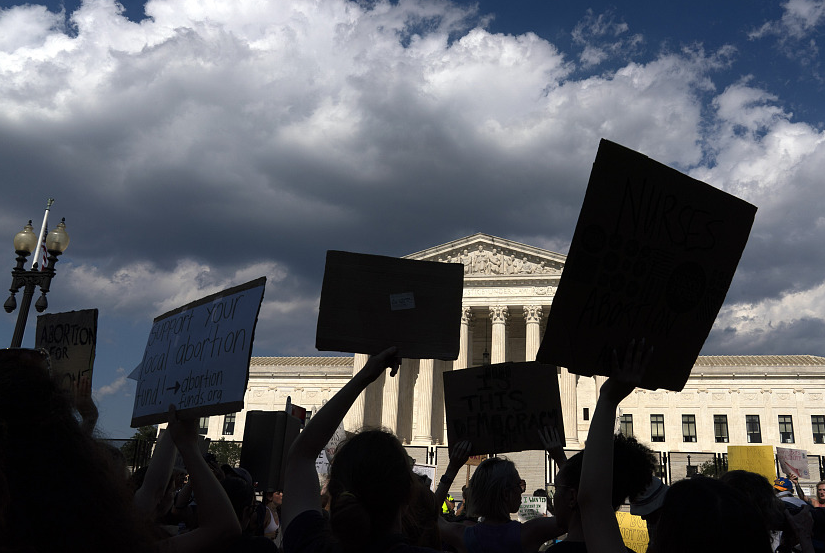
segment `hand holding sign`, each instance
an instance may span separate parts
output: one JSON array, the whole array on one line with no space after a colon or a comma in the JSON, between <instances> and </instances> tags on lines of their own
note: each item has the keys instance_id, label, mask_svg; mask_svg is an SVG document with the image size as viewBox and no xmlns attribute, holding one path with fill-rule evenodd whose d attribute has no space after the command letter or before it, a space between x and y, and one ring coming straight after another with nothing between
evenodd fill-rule
<instances>
[{"instance_id":1,"label":"hand holding sign","mask_svg":"<svg viewBox=\"0 0 825 553\"><path fill-rule=\"evenodd\" d=\"M566 455L563 448L564 444L562 437L556 428L546 426L539 430L539 437L543 444L545 449L553 460L560 466L564 464L567 460Z\"/></svg>"},{"instance_id":2,"label":"hand holding sign","mask_svg":"<svg viewBox=\"0 0 825 553\"><path fill-rule=\"evenodd\" d=\"M619 365L618 356L615 348L612 353L612 369L610 377L602 386L600 394L605 394L617 403L629 395L641 382L650 360L653 348L645 349L645 340L643 337L639 344L633 339L626 348L623 362Z\"/></svg>"},{"instance_id":3,"label":"hand holding sign","mask_svg":"<svg viewBox=\"0 0 825 553\"><path fill-rule=\"evenodd\" d=\"M372 383L383 373L386 368L391 368L389 377L394 377L397 373L399 369L401 360L396 355L398 350L394 345L370 357L362 370L358 373L368 380L368 383Z\"/></svg>"}]
</instances>

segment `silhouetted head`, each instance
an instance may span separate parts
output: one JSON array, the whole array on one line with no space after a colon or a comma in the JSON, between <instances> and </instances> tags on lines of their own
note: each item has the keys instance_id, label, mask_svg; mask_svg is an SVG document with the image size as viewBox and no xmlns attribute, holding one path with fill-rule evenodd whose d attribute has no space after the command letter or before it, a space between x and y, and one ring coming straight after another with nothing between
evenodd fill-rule
<instances>
[{"instance_id":1,"label":"silhouetted head","mask_svg":"<svg viewBox=\"0 0 825 553\"><path fill-rule=\"evenodd\" d=\"M356 549L390 532L401 511L409 502L414 475L411 469L409 457L399 441L393 434L382 430L364 430L342 444L338 449L329 470L330 510L332 529L348 550Z\"/></svg>"},{"instance_id":2,"label":"silhouetted head","mask_svg":"<svg viewBox=\"0 0 825 553\"><path fill-rule=\"evenodd\" d=\"M469 490L469 506L470 516L477 516L492 520L509 520L509 514L517 512L521 502L521 480L518 472L513 462L503 457L485 459L477 468L470 481Z\"/></svg>"}]
</instances>

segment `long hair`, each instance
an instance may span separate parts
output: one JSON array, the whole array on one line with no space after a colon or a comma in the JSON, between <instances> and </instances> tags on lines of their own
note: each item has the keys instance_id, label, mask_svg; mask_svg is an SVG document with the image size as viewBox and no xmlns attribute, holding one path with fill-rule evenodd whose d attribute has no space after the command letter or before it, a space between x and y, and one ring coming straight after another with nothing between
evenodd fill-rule
<instances>
[{"instance_id":1,"label":"long hair","mask_svg":"<svg viewBox=\"0 0 825 553\"><path fill-rule=\"evenodd\" d=\"M73 410L72 399L52 381L46 367L39 365L30 358L31 350L9 350L0 356L0 551L52 552L81 545L84 551L145 551L150 546L149 529L137 516L124 474L104 445L83 432ZM44 497L55 497L74 507L51 512L43 502Z\"/></svg>"},{"instance_id":2,"label":"long hair","mask_svg":"<svg viewBox=\"0 0 825 553\"><path fill-rule=\"evenodd\" d=\"M509 512L504 497L504 492L511 483L519 478L518 472L513 462L503 457L485 459L477 468L470 480L469 489L469 515L474 517L478 516L496 520L502 520L509 519Z\"/></svg>"},{"instance_id":3,"label":"long hair","mask_svg":"<svg viewBox=\"0 0 825 553\"><path fill-rule=\"evenodd\" d=\"M330 520L333 531L346 550L353 551L389 533L400 509L404 508L410 500L413 477L408 455L396 437L385 430L364 430L343 443L338 449L330 467L328 489L331 499Z\"/></svg>"}]
</instances>

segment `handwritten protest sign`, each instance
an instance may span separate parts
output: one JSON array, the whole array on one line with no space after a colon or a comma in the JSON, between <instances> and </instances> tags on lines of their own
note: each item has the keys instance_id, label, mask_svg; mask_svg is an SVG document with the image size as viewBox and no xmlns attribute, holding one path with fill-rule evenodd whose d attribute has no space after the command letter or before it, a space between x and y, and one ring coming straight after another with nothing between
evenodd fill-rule
<instances>
[{"instance_id":1,"label":"handwritten protest sign","mask_svg":"<svg viewBox=\"0 0 825 553\"><path fill-rule=\"evenodd\" d=\"M547 497L539 497L523 495L521 498L521 504L517 515L519 522L526 522L535 518L544 517L547 512Z\"/></svg>"},{"instance_id":2,"label":"handwritten protest sign","mask_svg":"<svg viewBox=\"0 0 825 553\"><path fill-rule=\"evenodd\" d=\"M435 492L436 488L435 480L437 465L425 464L421 464L415 463L412 468L412 472L415 474L426 477L428 480L428 484L431 490L431 491Z\"/></svg>"},{"instance_id":3,"label":"handwritten protest sign","mask_svg":"<svg viewBox=\"0 0 825 553\"><path fill-rule=\"evenodd\" d=\"M46 350L49 354L52 373L57 377L62 388L68 389L83 376L87 376L91 381L96 348L98 309L83 310L37 316L37 325L35 347Z\"/></svg>"},{"instance_id":4,"label":"handwritten protest sign","mask_svg":"<svg viewBox=\"0 0 825 553\"><path fill-rule=\"evenodd\" d=\"M516 451L545 449L539 437L539 430L546 426L556 428L563 444L564 434L556 367L535 362L494 364L454 371L448 371L443 374L445 405L449 443L457 443L462 440L468 440L473 444L468 454L502 453Z\"/></svg>"},{"instance_id":5,"label":"handwritten protest sign","mask_svg":"<svg viewBox=\"0 0 825 553\"><path fill-rule=\"evenodd\" d=\"M140 367L131 425L135 427L165 421L169 404L174 404L179 412L187 416L204 416L229 413L241 410L248 379L248 368L252 350L252 344L266 279L262 278L209 296L155 318Z\"/></svg>"},{"instance_id":6,"label":"handwritten protest sign","mask_svg":"<svg viewBox=\"0 0 825 553\"><path fill-rule=\"evenodd\" d=\"M431 262L328 250L321 296L316 337L317 350L375 354L392 345L398 346L398 357L409 358L454 360L458 357L461 308L463 289L463 265L456 263Z\"/></svg>"},{"instance_id":7,"label":"handwritten protest sign","mask_svg":"<svg viewBox=\"0 0 825 553\"><path fill-rule=\"evenodd\" d=\"M320 451L315 464L317 473L325 475L328 474L330 464L338 447L346 438L346 434L342 421L326 445L324 449Z\"/></svg>"},{"instance_id":8,"label":"handwritten protest sign","mask_svg":"<svg viewBox=\"0 0 825 553\"><path fill-rule=\"evenodd\" d=\"M646 553L649 541L649 536L647 528L647 523L639 516L625 512L619 511L616 514L623 540L625 546L638 553Z\"/></svg>"},{"instance_id":9,"label":"handwritten protest sign","mask_svg":"<svg viewBox=\"0 0 825 553\"><path fill-rule=\"evenodd\" d=\"M807 453L805 450L794 449L788 448L776 447L776 453L780 466L781 472L786 475L795 475L800 478L809 479L810 475Z\"/></svg>"},{"instance_id":10,"label":"handwritten protest sign","mask_svg":"<svg viewBox=\"0 0 825 553\"><path fill-rule=\"evenodd\" d=\"M579 375L609 375L614 349L621 360L630 340L645 337L647 347L655 346L641 386L651 389L663 388L681 391L725 298L754 221L756 207L617 144L602 139L598 151L564 269L553 302L537 361L566 367Z\"/></svg>"},{"instance_id":11,"label":"handwritten protest sign","mask_svg":"<svg viewBox=\"0 0 825 553\"><path fill-rule=\"evenodd\" d=\"M744 470L763 475L772 483L776 477L773 450L773 446L768 445L752 446L733 446L729 445L727 448L728 454L728 470Z\"/></svg>"}]
</instances>

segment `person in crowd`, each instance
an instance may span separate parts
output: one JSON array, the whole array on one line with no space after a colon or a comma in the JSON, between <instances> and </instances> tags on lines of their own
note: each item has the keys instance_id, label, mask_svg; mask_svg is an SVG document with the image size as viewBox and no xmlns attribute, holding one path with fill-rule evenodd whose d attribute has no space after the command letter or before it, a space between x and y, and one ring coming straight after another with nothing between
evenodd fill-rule
<instances>
[{"instance_id":1,"label":"person in crowd","mask_svg":"<svg viewBox=\"0 0 825 553\"><path fill-rule=\"evenodd\" d=\"M638 442L633 438L619 434L614 436L612 477L611 506L614 512L622 505L627 498L635 498L643 492L651 482L656 460L651 450ZM568 460L556 476L556 492L553 498L553 510L560 524L567 528L567 537L561 542L549 548L549 552L560 553L567 551L580 552L587 551L585 544L585 534L579 509L578 496L581 483L584 452L579 452Z\"/></svg>"},{"instance_id":2,"label":"person in crowd","mask_svg":"<svg viewBox=\"0 0 825 553\"><path fill-rule=\"evenodd\" d=\"M730 470L719 477L720 481L738 490L745 495L749 503L756 507L760 514L762 523L771 533L773 552L780 545L781 531L786 522L783 503L778 498L773 487L765 476L753 472L742 470Z\"/></svg>"},{"instance_id":3,"label":"person in crowd","mask_svg":"<svg viewBox=\"0 0 825 553\"><path fill-rule=\"evenodd\" d=\"M770 536L758 512L739 491L717 480L708 478L691 478L676 483L668 490L663 503L654 541L649 544L648 553L718 552L745 551L755 553L767 553L771 551ZM643 339L638 345L633 341L626 347L623 362L619 364L617 351L613 352L611 375L601 388L589 430L583 459L578 502L587 551L591 553L627 553L615 514L612 501L614 452L613 432L618 404L631 393L641 380L650 358Z\"/></svg>"},{"instance_id":4,"label":"person in crowd","mask_svg":"<svg viewBox=\"0 0 825 553\"><path fill-rule=\"evenodd\" d=\"M152 539L149 525L137 515L133 502L133 495L127 484L122 468L102 444L94 439L76 418L71 394L64 392L50 376L48 355L42 350L0 349L0 550L7 552L47 553L77 549L85 552L143 552L151 550ZM66 508L44 511L44 497L63 502ZM46 522L38 513L48 515Z\"/></svg>"},{"instance_id":5,"label":"person in crowd","mask_svg":"<svg viewBox=\"0 0 825 553\"><path fill-rule=\"evenodd\" d=\"M816 493L815 497L809 499L809 503L816 508L825 508L825 481L820 481L816 486Z\"/></svg>"},{"instance_id":6,"label":"person in crowd","mask_svg":"<svg viewBox=\"0 0 825 553\"><path fill-rule=\"evenodd\" d=\"M652 541L655 535L663 501L669 487L665 484L658 477L654 476L644 491L631 499L630 506L630 514L641 517L645 521L649 538Z\"/></svg>"},{"instance_id":7,"label":"person in crowd","mask_svg":"<svg viewBox=\"0 0 825 553\"><path fill-rule=\"evenodd\" d=\"M804 493L802 493L802 497L794 497L794 483L792 479L787 477L779 477L774 480L773 486L775 490L776 496L788 506L798 508L805 506L806 502L804 498Z\"/></svg>"},{"instance_id":8,"label":"person in crowd","mask_svg":"<svg viewBox=\"0 0 825 553\"><path fill-rule=\"evenodd\" d=\"M362 369L322 407L292 444L287 457L284 494L288 498L282 508L283 545L285 553L387 551L395 553L432 552L436 550L409 544L401 533L403 515L412 498L414 477L406 452L396 436L382 430L362 430L340 445L330 466L328 488L331 500L329 525L321 513L319 504L320 488L314 462L360 393L390 366L390 377L395 377L401 360L396 357L397 348L391 347L370 358Z\"/></svg>"},{"instance_id":9,"label":"person in crowd","mask_svg":"<svg viewBox=\"0 0 825 553\"><path fill-rule=\"evenodd\" d=\"M242 532L242 534L234 538L224 551L228 553L245 553L250 552L273 553L278 550L272 540L262 536L257 536L249 529L256 512L256 504L254 490L251 475L244 469L234 469L230 467L224 467L225 477L220 483L232 505Z\"/></svg>"},{"instance_id":10,"label":"person in crowd","mask_svg":"<svg viewBox=\"0 0 825 553\"><path fill-rule=\"evenodd\" d=\"M510 514L518 512L521 502L521 479L513 462L503 457L496 457L485 460L479 465L471 478L468 492L469 516L478 517L478 524L470 526L439 520L443 542L459 553L494 552L536 552L543 543L564 533L565 529L555 517L538 518L522 523L510 519ZM456 475L450 471L454 467L460 467L467 461L467 456L459 457L452 452L448 470L442 480L452 481Z\"/></svg>"}]
</instances>

